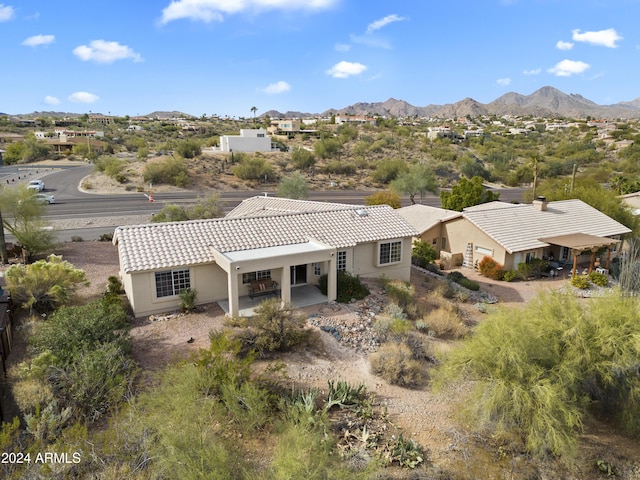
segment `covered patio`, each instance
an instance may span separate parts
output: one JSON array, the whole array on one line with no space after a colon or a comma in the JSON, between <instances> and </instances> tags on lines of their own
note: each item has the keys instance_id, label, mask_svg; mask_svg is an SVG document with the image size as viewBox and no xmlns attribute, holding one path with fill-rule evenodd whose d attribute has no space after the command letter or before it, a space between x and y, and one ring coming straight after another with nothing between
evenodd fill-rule
<instances>
[{"instance_id":1,"label":"covered patio","mask_svg":"<svg viewBox=\"0 0 640 480\"><path fill-rule=\"evenodd\" d=\"M621 240L581 233L570 234L538 239L549 244L570 249L573 260L571 271L571 275L575 275L578 269L578 257L588 252L590 253L589 265L587 270L589 274L596 268L601 268L600 265L596 265L596 253L606 247L606 258L604 271L609 272L611 257L611 247L621 242Z\"/></svg>"},{"instance_id":2,"label":"covered patio","mask_svg":"<svg viewBox=\"0 0 640 480\"><path fill-rule=\"evenodd\" d=\"M298 308L325 303L329 301L327 296L322 294L317 286L308 284L307 285L295 286L291 288L291 297L290 302L294 308ZM275 297L275 295L271 296L259 297L252 299L248 296L240 296L238 304L238 316L245 317L249 317L254 315L254 310L264 300ZM228 300L222 300L217 302L227 315L230 315L230 306ZM276 298L280 298L278 295Z\"/></svg>"}]
</instances>

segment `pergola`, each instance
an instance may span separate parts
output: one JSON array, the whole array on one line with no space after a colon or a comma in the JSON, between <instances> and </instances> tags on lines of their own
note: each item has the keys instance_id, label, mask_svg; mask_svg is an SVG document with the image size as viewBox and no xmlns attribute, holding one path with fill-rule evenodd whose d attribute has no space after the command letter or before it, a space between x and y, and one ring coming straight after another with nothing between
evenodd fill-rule
<instances>
[{"instance_id":1,"label":"pergola","mask_svg":"<svg viewBox=\"0 0 640 480\"><path fill-rule=\"evenodd\" d=\"M573 257L572 275L575 275L577 268L577 260L579 255L589 251L591 253L589 269L589 274L593 270L595 258L595 253L602 248L607 247L607 252L606 269L609 270L611 253L611 246L621 242L621 240L581 233L574 233L538 239L541 241L551 244L569 248L571 250Z\"/></svg>"}]
</instances>

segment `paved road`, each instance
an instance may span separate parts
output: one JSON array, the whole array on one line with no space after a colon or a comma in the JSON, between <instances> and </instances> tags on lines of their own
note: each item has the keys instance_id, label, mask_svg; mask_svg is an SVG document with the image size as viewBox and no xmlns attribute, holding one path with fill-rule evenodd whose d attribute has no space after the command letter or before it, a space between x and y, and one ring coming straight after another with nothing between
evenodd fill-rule
<instances>
[{"instance_id":1,"label":"paved road","mask_svg":"<svg viewBox=\"0 0 640 480\"><path fill-rule=\"evenodd\" d=\"M82 179L92 171L92 165L64 166L57 167L25 166L0 166L0 184L14 184L40 178L46 183L46 193L54 195L57 203L46 207L45 219L52 220L89 219L108 216L125 216L158 213L166 204L179 203L192 203L209 192L155 193L153 203L142 193L114 194L100 194L86 193L79 190ZM326 201L350 204L362 204L369 192L337 190L310 192L309 200ZM59 232L58 236L61 241L69 241L72 236L78 236L86 240L97 239L101 234L113 232L114 225L108 227L86 228ZM262 191L231 191L220 194L227 212L252 195L261 195ZM522 195L528 189L514 188L512 189L497 189L503 201L514 202L522 201ZM421 204L439 207L441 203L439 197L429 194L422 199ZM403 205L410 205L409 197L404 197L402 201ZM275 196L275 190L267 190L268 195Z\"/></svg>"}]
</instances>

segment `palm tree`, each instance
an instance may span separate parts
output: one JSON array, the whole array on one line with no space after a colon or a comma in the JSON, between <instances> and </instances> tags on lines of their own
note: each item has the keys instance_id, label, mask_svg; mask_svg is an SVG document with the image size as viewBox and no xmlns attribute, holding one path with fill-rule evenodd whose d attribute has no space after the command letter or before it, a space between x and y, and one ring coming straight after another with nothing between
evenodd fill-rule
<instances>
[{"instance_id":1,"label":"palm tree","mask_svg":"<svg viewBox=\"0 0 640 480\"><path fill-rule=\"evenodd\" d=\"M252 113L253 111L254 121L254 125L256 120L255 117L257 109L257 107L256 106L252 106L250 110L251 110Z\"/></svg>"}]
</instances>

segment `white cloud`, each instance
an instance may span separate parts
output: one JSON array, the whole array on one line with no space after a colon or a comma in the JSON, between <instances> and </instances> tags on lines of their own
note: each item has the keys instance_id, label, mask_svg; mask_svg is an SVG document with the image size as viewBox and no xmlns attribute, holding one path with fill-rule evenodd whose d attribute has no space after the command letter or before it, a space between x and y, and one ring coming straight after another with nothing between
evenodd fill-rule
<instances>
[{"instance_id":1,"label":"white cloud","mask_svg":"<svg viewBox=\"0 0 640 480\"><path fill-rule=\"evenodd\" d=\"M609 48L616 48L619 46L615 43L624 38L618 34L614 28L604 30L596 31L588 31L581 34L579 29L572 30L572 37L574 41L584 42L595 45L608 47Z\"/></svg>"},{"instance_id":2,"label":"white cloud","mask_svg":"<svg viewBox=\"0 0 640 480\"><path fill-rule=\"evenodd\" d=\"M341 61L333 66L332 68L326 71L327 74L332 76L335 78L347 78L354 75L359 75L367 69L367 66L360 63L354 62Z\"/></svg>"},{"instance_id":3,"label":"white cloud","mask_svg":"<svg viewBox=\"0 0 640 480\"><path fill-rule=\"evenodd\" d=\"M83 45L76 47L73 51L74 55L84 61L94 61L98 63L111 63L118 60L127 59L131 59L135 62L142 61L142 57L128 46L121 45L117 42L110 42L103 40L92 40L89 45Z\"/></svg>"},{"instance_id":4,"label":"white cloud","mask_svg":"<svg viewBox=\"0 0 640 480\"><path fill-rule=\"evenodd\" d=\"M80 92L75 92L71 94L68 98L69 101L76 103L92 103L96 102L99 98L97 95L87 92L78 91Z\"/></svg>"},{"instance_id":5,"label":"white cloud","mask_svg":"<svg viewBox=\"0 0 640 480\"><path fill-rule=\"evenodd\" d=\"M508 86L511 82L511 78L507 77L503 78L499 78L497 81L498 84L504 86Z\"/></svg>"},{"instance_id":6,"label":"white cloud","mask_svg":"<svg viewBox=\"0 0 640 480\"><path fill-rule=\"evenodd\" d=\"M268 85L268 86L261 90L263 93L270 94L278 94L286 92L290 90L291 88L290 84L285 81L280 81L273 83Z\"/></svg>"},{"instance_id":7,"label":"white cloud","mask_svg":"<svg viewBox=\"0 0 640 480\"><path fill-rule=\"evenodd\" d=\"M0 22L7 21L13 19L15 14L14 8L8 5L0 4Z\"/></svg>"},{"instance_id":8,"label":"white cloud","mask_svg":"<svg viewBox=\"0 0 640 480\"><path fill-rule=\"evenodd\" d=\"M44 100L45 104L50 105L57 105L61 103L59 99L57 97L51 96L46 96Z\"/></svg>"},{"instance_id":9,"label":"white cloud","mask_svg":"<svg viewBox=\"0 0 640 480\"><path fill-rule=\"evenodd\" d=\"M224 16L245 12L243 11L256 12L271 10L281 10L288 11L296 9L305 10L320 10L330 8L339 0L172 0L170 4L162 10L161 24L166 24L174 20L187 19L209 23L213 21L223 22Z\"/></svg>"},{"instance_id":10,"label":"white cloud","mask_svg":"<svg viewBox=\"0 0 640 480\"><path fill-rule=\"evenodd\" d=\"M351 49L351 45L342 43L338 43L334 45L334 49L339 52L347 52Z\"/></svg>"},{"instance_id":11,"label":"white cloud","mask_svg":"<svg viewBox=\"0 0 640 480\"><path fill-rule=\"evenodd\" d=\"M22 43L22 45L27 46L36 47L42 45L47 45L55 41L55 35L37 35L26 38Z\"/></svg>"},{"instance_id":12,"label":"white cloud","mask_svg":"<svg viewBox=\"0 0 640 480\"><path fill-rule=\"evenodd\" d=\"M553 68L548 69L548 72L557 76L566 77L576 74L582 73L588 69L591 66L585 62L579 61L566 60L566 59L556 64Z\"/></svg>"},{"instance_id":13,"label":"white cloud","mask_svg":"<svg viewBox=\"0 0 640 480\"><path fill-rule=\"evenodd\" d=\"M387 25L391 23L396 22L402 21L406 19L405 17L401 17L395 14L391 14L384 17L373 22L368 25L366 32L368 34L380 29Z\"/></svg>"},{"instance_id":14,"label":"white cloud","mask_svg":"<svg viewBox=\"0 0 640 480\"><path fill-rule=\"evenodd\" d=\"M349 39L354 43L362 44L371 47L387 49L391 49L391 45L387 40L371 35L366 34L364 35L356 35L352 34Z\"/></svg>"},{"instance_id":15,"label":"white cloud","mask_svg":"<svg viewBox=\"0 0 640 480\"><path fill-rule=\"evenodd\" d=\"M556 48L560 50L570 50L573 48L574 44L570 42L566 42L561 40L556 43Z\"/></svg>"},{"instance_id":16,"label":"white cloud","mask_svg":"<svg viewBox=\"0 0 640 480\"><path fill-rule=\"evenodd\" d=\"M523 74L526 75L537 75L541 73L541 69L539 68L536 69L528 70L523 71Z\"/></svg>"}]
</instances>

